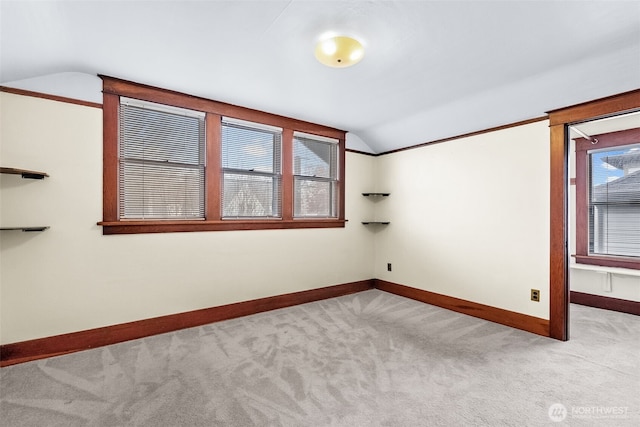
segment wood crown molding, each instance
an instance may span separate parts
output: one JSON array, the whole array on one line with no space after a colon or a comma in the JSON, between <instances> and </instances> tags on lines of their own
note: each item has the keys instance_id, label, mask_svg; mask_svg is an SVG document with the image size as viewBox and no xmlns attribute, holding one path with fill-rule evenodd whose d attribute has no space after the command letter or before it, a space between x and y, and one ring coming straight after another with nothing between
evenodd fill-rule
<instances>
[{"instance_id":1,"label":"wood crown molding","mask_svg":"<svg viewBox=\"0 0 640 427\"><path fill-rule=\"evenodd\" d=\"M398 295L433 305L461 313L522 330L547 337L549 337L549 321L544 319L515 312L436 293L378 279L374 279L374 284L375 288Z\"/></svg>"},{"instance_id":2,"label":"wood crown molding","mask_svg":"<svg viewBox=\"0 0 640 427\"><path fill-rule=\"evenodd\" d=\"M345 151L347 152L364 155L368 156L372 156L374 157L378 156L377 154L373 153L366 152L358 150L346 148Z\"/></svg>"},{"instance_id":3,"label":"wood crown molding","mask_svg":"<svg viewBox=\"0 0 640 427\"><path fill-rule=\"evenodd\" d=\"M373 279L286 294L187 312L76 332L3 345L0 346L0 367L61 355L159 334L249 315L354 293L373 288Z\"/></svg>"},{"instance_id":4,"label":"wood crown molding","mask_svg":"<svg viewBox=\"0 0 640 427\"><path fill-rule=\"evenodd\" d=\"M375 154L375 156L380 156L423 147L435 144L447 142L465 138L498 131L521 126L542 121L547 120L548 116L544 116L538 117L508 124L490 128L454 136L445 138L422 143L415 145Z\"/></svg>"},{"instance_id":5,"label":"wood crown molding","mask_svg":"<svg viewBox=\"0 0 640 427\"><path fill-rule=\"evenodd\" d=\"M8 93L45 99L61 102L73 104L95 108L102 108L102 104L65 97L38 92L14 88L4 86L0 86L0 92Z\"/></svg>"}]
</instances>

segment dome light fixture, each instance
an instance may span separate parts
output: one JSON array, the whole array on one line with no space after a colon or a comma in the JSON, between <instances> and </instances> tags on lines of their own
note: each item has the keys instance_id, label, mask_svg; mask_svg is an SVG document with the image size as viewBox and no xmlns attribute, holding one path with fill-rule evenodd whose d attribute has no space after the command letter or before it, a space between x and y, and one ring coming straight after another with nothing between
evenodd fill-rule
<instances>
[{"instance_id":1,"label":"dome light fixture","mask_svg":"<svg viewBox=\"0 0 640 427\"><path fill-rule=\"evenodd\" d=\"M351 37L342 35L338 36L334 35L327 37L321 38L316 46L315 55L319 62L330 67L343 68L354 65L360 61L364 55L364 48L361 42Z\"/></svg>"}]
</instances>

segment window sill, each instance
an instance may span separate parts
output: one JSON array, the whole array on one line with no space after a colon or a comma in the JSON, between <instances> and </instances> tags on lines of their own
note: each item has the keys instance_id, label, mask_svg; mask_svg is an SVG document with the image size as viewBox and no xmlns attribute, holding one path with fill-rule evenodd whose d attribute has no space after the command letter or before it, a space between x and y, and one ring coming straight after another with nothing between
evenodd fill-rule
<instances>
[{"instance_id":1,"label":"window sill","mask_svg":"<svg viewBox=\"0 0 640 427\"><path fill-rule=\"evenodd\" d=\"M571 266L578 265L584 265L586 270L588 266L593 266L594 271L597 266L599 270L604 271L605 268L623 269L634 270L640 270L640 259L631 257L620 257L598 256L574 255L573 256L577 262Z\"/></svg>"},{"instance_id":2,"label":"window sill","mask_svg":"<svg viewBox=\"0 0 640 427\"><path fill-rule=\"evenodd\" d=\"M593 271L620 275L633 276L640 276L640 270L629 269L625 268L605 267L601 266L571 263L569 268L576 270L580 270Z\"/></svg>"},{"instance_id":3,"label":"window sill","mask_svg":"<svg viewBox=\"0 0 640 427\"><path fill-rule=\"evenodd\" d=\"M324 219L317 219L273 220L220 220L216 221L198 220L165 220L159 221L155 220L143 221L103 221L96 223L103 228L103 235L124 234L161 233L185 232L250 230L287 229L320 228L341 228L345 226L346 220L338 219Z\"/></svg>"}]
</instances>

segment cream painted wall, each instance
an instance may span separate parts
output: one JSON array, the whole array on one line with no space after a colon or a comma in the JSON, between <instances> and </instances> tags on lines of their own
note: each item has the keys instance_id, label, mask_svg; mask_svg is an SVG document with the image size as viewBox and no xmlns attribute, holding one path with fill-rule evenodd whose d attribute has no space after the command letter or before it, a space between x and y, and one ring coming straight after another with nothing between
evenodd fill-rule
<instances>
[{"instance_id":1,"label":"cream painted wall","mask_svg":"<svg viewBox=\"0 0 640 427\"><path fill-rule=\"evenodd\" d=\"M0 92L0 161L1 165L47 171L51 176L43 181L25 180L18 176L2 175L0 179L0 221L3 226L32 225L51 225L50 229L41 233L1 232L0 281L0 343L10 343L258 298L373 278L374 234L359 222L370 214L371 204L359 193L370 190L374 177L376 157L347 153L346 214L349 221L344 229L275 230L103 236L96 222L102 219L102 110Z\"/></svg>"},{"instance_id":2,"label":"cream painted wall","mask_svg":"<svg viewBox=\"0 0 640 427\"><path fill-rule=\"evenodd\" d=\"M377 203L377 217L391 220L391 224L376 234L375 272L377 278L463 299L547 319L549 315L549 132L547 120L526 125L378 157L376 190L392 192L388 198ZM541 302L530 302L530 288L541 290ZM387 261L393 264L393 272L386 271Z\"/></svg>"},{"instance_id":3,"label":"cream painted wall","mask_svg":"<svg viewBox=\"0 0 640 427\"><path fill-rule=\"evenodd\" d=\"M570 290L590 294L635 301L640 301L640 278L637 271L630 271L632 275L624 274L625 269L615 269L619 273L611 274L607 278L607 273L603 270L597 272L597 266L590 266L594 271L580 269L576 268L572 257L569 261L569 276ZM569 254L576 254L576 189L575 185L571 185L569 189ZM569 173L569 178L575 178L575 145L574 141L570 141L569 154L570 154Z\"/></svg>"}]
</instances>

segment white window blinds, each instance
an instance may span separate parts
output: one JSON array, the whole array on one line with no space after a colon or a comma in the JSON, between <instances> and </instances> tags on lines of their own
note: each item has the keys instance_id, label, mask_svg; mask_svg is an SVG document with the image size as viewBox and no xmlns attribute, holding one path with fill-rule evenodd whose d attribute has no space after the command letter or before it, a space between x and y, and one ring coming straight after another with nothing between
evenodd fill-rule
<instances>
[{"instance_id":1,"label":"white window blinds","mask_svg":"<svg viewBox=\"0 0 640 427\"><path fill-rule=\"evenodd\" d=\"M226 118L224 118L222 124L222 161L223 179L222 216L227 219L236 218L276 218L281 216L281 165L282 129L265 125Z\"/></svg>"},{"instance_id":2,"label":"white window blinds","mask_svg":"<svg viewBox=\"0 0 640 427\"><path fill-rule=\"evenodd\" d=\"M205 177L205 128L204 113L121 98L120 110L119 147L119 216L123 219L204 219Z\"/></svg>"},{"instance_id":3,"label":"white window blinds","mask_svg":"<svg viewBox=\"0 0 640 427\"><path fill-rule=\"evenodd\" d=\"M295 132L293 144L294 196L294 217L337 217L338 175L338 140Z\"/></svg>"},{"instance_id":4,"label":"white window blinds","mask_svg":"<svg viewBox=\"0 0 640 427\"><path fill-rule=\"evenodd\" d=\"M588 152L590 176L589 189L589 253L594 254L640 257L640 144L623 146L611 149Z\"/></svg>"}]
</instances>

